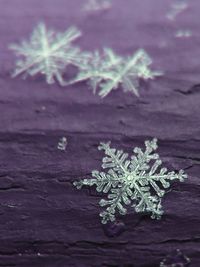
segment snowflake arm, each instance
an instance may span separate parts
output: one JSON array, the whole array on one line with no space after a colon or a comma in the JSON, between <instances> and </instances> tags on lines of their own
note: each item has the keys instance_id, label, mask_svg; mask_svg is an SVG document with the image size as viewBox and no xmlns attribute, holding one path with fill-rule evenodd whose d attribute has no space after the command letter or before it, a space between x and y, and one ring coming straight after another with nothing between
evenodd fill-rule
<instances>
[{"instance_id":1,"label":"snowflake arm","mask_svg":"<svg viewBox=\"0 0 200 267\"><path fill-rule=\"evenodd\" d=\"M99 203L101 207L106 207L106 209L100 213L103 225L109 221L114 221L117 212L124 216L127 212L126 206L129 205L134 208L136 212L146 212L150 213L152 219L159 219L163 213L161 201L165 193L165 189L170 186L170 181L175 180L184 181L187 177L187 176L182 169L177 173L173 172L168 172L166 168L160 168L162 162L159 158L159 155L155 152L157 148L157 139L153 139L152 141L145 141L145 150L136 147L134 150L134 155L128 160L128 154L123 152L122 150L118 150L110 147L110 142L100 144L99 149L105 151L105 156L102 161L102 168L108 170L107 173L95 171L92 172L92 179L84 179L73 183L79 189L83 186L96 186L98 192L108 193L108 199L102 199Z\"/></svg>"},{"instance_id":2,"label":"snowflake arm","mask_svg":"<svg viewBox=\"0 0 200 267\"><path fill-rule=\"evenodd\" d=\"M101 84L102 82L108 80L112 80L115 74L115 70L116 66L122 62L122 58L118 56L109 48L104 48L102 53L101 53L97 50L93 52L95 53L88 52L82 53L82 56L79 63L79 72L75 78L71 82L70 80L69 84L73 84L79 82L87 80L89 85L92 89L95 94L97 89Z\"/></svg>"},{"instance_id":3,"label":"snowflake arm","mask_svg":"<svg viewBox=\"0 0 200 267\"><path fill-rule=\"evenodd\" d=\"M62 74L67 66L67 65L71 64L78 65L80 49L71 45L72 42L78 38L82 34L78 29L74 27L70 27L66 32L62 33L56 33L52 30L47 30L47 29L44 23L40 23L35 29L29 41L23 41L20 45L14 44L9 47L14 51L16 55L22 58L16 62L16 67L15 71L12 76L15 77L21 74L29 75L33 76L40 73L46 76L46 80L48 84L52 84L56 80L62 85L66 84L65 83L62 77Z\"/></svg>"},{"instance_id":4,"label":"snowflake arm","mask_svg":"<svg viewBox=\"0 0 200 267\"><path fill-rule=\"evenodd\" d=\"M124 59L123 63L120 65L116 65L116 71L114 76L112 80L106 82L101 85L101 89L99 93L100 96L103 97L107 96L113 89L117 89L121 83L121 85L125 92L131 92L137 96L138 98L139 96L139 90L138 92L139 83L138 79L143 79L145 80L150 79L154 79L154 77L162 75L162 73L157 71L151 71L149 67L152 63L152 61L148 54L143 49L139 49L133 56L128 58L129 59Z\"/></svg>"}]
</instances>

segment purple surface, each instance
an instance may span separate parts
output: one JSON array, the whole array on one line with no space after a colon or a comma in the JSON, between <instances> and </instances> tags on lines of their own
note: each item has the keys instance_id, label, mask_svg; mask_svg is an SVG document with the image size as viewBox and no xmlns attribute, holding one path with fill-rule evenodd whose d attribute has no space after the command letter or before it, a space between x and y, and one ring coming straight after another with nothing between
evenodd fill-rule
<instances>
[{"instance_id":1,"label":"purple surface","mask_svg":"<svg viewBox=\"0 0 200 267\"><path fill-rule=\"evenodd\" d=\"M174 23L165 18L173 1L147 0L114 0L113 8L109 11L93 15L82 13L81 8L84 2L80 0L18 0L12 1L0 0L0 162L0 266L35 267L108 267L159 266L159 262L168 254L177 249L181 249L191 260L192 267L200 266L200 121L200 40L199 1L189 1L189 8L177 17ZM85 83L62 89L58 85L48 86L42 78L22 80L9 78L16 59L6 46L29 36L34 26L41 20L49 26L61 31L72 25L78 26L83 32L83 37L77 42L81 47L88 50L100 49L104 46L111 47L121 55L129 55L139 48L144 47L154 60L154 69L159 69L165 72L164 76L141 86L139 99L120 90L115 91L103 100L93 95ZM72 186L72 182L80 177L89 176L92 169L100 169L102 153L97 151L97 146L100 141L111 140L114 146L130 153L135 145L143 146L144 140L154 137L159 138L159 152L165 165L172 169L184 168L190 177L185 183L176 183L172 186L173 190L166 195L163 202L165 213L161 221L153 221L148 216L131 213L123 217L119 217L115 225L102 226L100 222L98 202L101 196L88 189L78 191ZM193 31L191 38L174 38L175 31L186 28ZM57 150L57 143L61 136L66 136L69 143L65 152Z\"/></svg>"}]
</instances>

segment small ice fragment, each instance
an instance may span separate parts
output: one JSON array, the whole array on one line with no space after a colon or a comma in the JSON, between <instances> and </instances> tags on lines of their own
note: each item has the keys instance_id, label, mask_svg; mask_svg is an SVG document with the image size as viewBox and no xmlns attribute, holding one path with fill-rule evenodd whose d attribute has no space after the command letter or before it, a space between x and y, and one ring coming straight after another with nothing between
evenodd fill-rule
<instances>
[{"instance_id":1,"label":"small ice fragment","mask_svg":"<svg viewBox=\"0 0 200 267\"><path fill-rule=\"evenodd\" d=\"M65 151L66 150L67 142L67 138L66 137L62 137L59 141L57 147L59 150Z\"/></svg>"}]
</instances>

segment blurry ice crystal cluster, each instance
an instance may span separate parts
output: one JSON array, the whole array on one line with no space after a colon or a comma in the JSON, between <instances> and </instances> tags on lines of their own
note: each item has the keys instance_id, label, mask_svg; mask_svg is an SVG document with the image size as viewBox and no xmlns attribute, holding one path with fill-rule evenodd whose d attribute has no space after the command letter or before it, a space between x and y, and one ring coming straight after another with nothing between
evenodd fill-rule
<instances>
[{"instance_id":1,"label":"blurry ice crystal cluster","mask_svg":"<svg viewBox=\"0 0 200 267\"><path fill-rule=\"evenodd\" d=\"M57 81L61 86L67 86L78 82L87 81L91 89L101 97L106 97L111 91L121 87L124 92L130 92L139 97L139 91L140 79L146 80L153 79L157 76L163 75L161 71L154 71L150 69L150 66L153 62L148 53L143 49L138 49L136 52L129 56L123 57L118 55L110 48L104 48L102 52L97 50L94 52L85 52L73 44L76 39L81 36L81 31L75 27L71 27L63 33L57 32L46 27L44 23L40 23L34 30L28 41L26 40L22 41L21 44L12 44L10 47L15 53L18 58L13 76L23 75L24 79L28 75L33 76L40 74L45 75L47 84L52 84ZM63 78L69 65L75 66L77 70L77 74L74 78L67 81Z\"/></svg>"}]
</instances>

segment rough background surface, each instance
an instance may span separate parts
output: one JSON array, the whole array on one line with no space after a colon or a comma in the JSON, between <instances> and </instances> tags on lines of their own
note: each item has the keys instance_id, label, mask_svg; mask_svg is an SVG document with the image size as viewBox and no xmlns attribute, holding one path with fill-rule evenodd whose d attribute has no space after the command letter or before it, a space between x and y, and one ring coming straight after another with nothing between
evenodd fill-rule
<instances>
[{"instance_id":1,"label":"rough background surface","mask_svg":"<svg viewBox=\"0 0 200 267\"><path fill-rule=\"evenodd\" d=\"M114 0L113 8L106 12L91 15L82 12L83 0L0 0L0 184L0 267L110 267L159 266L160 261L169 253L179 248L190 258L192 267L200 267L200 86L200 27L199 14L200 4L198 0L189 1L189 7L172 22L166 16L173 1L147 0ZM58 85L48 86L42 77L26 80L9 78L14 65L15 57L7 48L10 43L17 42L29 36L34 26L42 20L49 26L61 31L72 25L78 26L83 32L83 36L77 43L84 49L89 50L100 49L104 46L111 47L121 55L127 55L142 47L146 49L154 60L154 69L159 69L165 72L164 76L152 82L140 85L141 98L136 97L117 90L104 99L94 96L85 83L62 89ZM79 191L73 187L72 182L81 177L88 177L92 169L100 169L102 153L97 150L98 142L111 140L114 146L130 153L135 145L143 146L143 141L153 137L159 138L159 153L166 166L175 170L184 168L190 177L186 182L173 184L171 192L165 196L163 203L165 214L161 221L153 221L148 216L131 213L123 217L114 225L102 226L98 215L100 210L98 203L101 197L92 190L86 189ZM57 142L63 136L68 137L68 145L65 153L57 149ZM194 34L189 38L178 38L174 36L179 29L189 29Z\"/></svg>"}]
</instances>

